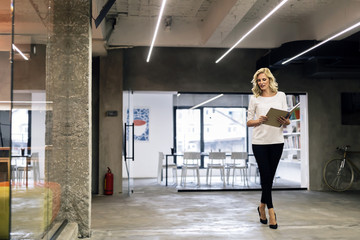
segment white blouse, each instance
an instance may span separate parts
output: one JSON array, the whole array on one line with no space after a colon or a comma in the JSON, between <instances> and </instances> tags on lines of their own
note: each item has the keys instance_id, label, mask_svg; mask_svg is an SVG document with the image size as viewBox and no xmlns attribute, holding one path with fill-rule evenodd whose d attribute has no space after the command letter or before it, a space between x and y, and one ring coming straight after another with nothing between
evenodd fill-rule
<instances>
[{"instance_id":1,"label":"white blouse","mask_svg":"<svg viewBox=\"0 0 360 240\"><path fill-rule=\"evenodd\" d=\"M249 104L248 111L247 121L257 119L262 115L265 116L271 107L283 110L287 110L286 96L285 93L278 91L277 94L271 97L261 97L263 96L256 97L253 95L251 96ZM271 144L284 143L283 131L283 127L274 127L266 124L262 124L258 126L255 126L253 129L252 144L261 144L259 145L267 144Z\"/></svg>"}]
</instances>

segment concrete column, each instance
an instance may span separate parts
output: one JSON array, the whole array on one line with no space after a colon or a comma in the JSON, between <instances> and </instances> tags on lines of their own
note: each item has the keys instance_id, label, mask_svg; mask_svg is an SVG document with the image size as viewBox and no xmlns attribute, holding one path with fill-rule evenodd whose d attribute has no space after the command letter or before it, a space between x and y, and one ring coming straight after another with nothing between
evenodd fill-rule
<instances>
[{"instance_id":1,"label":"concrete column","mask_svg":"<svg viewBox=\"0 0 360 240\"><path fill-rule=\"evenodd\" d=\"M107 57L100 57L100 98L99 121L100 134L99 139L99 193L103 195L104 189L104 176L107 171L107 167L110 167L114 175L114 194L119 194L122 190L122 154L123 134L122 109L123 101L122 97L123 89L123 50L109 50ZM107 116L106 111L117 111L117 116Z\"/></svg>"},{"instance_id":2,"label":"concrete column","mask_svg":"<svg viewBox=\"0 0 360 240\"><path fill-rule=\"evenodd\" d=\"M47 48L46 71L46 93L47 101L53 101L48 112L46 122L47 126L46 143L48 147L46 153L46 181L61 184L61 204L57 220L67 220L78 223L80 237L90 237L91 215L91 112L91 53L90 0L52 0L51 17L49 28L49 36Z\"/></svg>"}]
</instances>

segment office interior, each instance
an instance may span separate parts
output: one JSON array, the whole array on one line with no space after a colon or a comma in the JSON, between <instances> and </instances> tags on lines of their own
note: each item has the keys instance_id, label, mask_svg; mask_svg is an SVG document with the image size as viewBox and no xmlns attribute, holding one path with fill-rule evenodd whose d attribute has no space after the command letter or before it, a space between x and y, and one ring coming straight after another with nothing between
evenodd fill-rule
<instances>
[{"instance_id":1,"label":"office interior","mask_svg":"<svg viewBox=\"0 0 360 240\"><path fill-rule=\"evenodd\" d=\"M280 188L294 188L309 192L330 192L323 179L323 167L328 159L338 157L336 146L351 145L353 151L360 151L359 95L360 77L359 26L286 64L281 62L315 45L359 21L360 2L355 0L337 1L300 1L290 0L276 13L254 31L219 62L215 63L238 39L281 1L274 0L233 1L181 1L169 0L150 62L146 61L160 6L162 1L42 0L5 0L0 2L0 67L1 71L0 118L1 153L0 172L0 239L50 239L64 228L73 226L72 238L91 238L92 199L104 193L105 185L104 178L109 166L113 175L113 196L126 195L130 199L137 190L136 180L149 179L161 187L184 191L180 184L173 185L173 172L169 170L169 186L165 186L164 180L158 183L159 151L169 155L172 147L181 154L180 132L176 130L178 113L215 96L224 95L194 110L204 115L217 112L221 116L238 111L244 116L251 93L251 78L259 67L270 67L279 85L279 90L300 101L300 117L294 120L298 146L284 153L274 186ZM251 172L251 130L242 127L243 138L236 136L236 151L249 152L248 186L238 178L236 185L214 183L214 190L236 190L259 189L256 168ZM135 120L133 113L137 108L147 111L147 135L132 142L126 137L128 131L144 131L140 125L129 127ZM225 145L219 145L218 139L208 141L204 138L192 150L209 152L228 151ZM213 190L205 182L206 158L201 177L204 188L193 187L195 179L187 186L191 190ZM360 189L359 180L350 187L355 192ZM195 129L206 136L206 127ZM243 120L236 119L236 125L245 126ZM176 171L180 177L181 164ZM346 112L350 104L353 111Z\"/></svg>"}]
</instances>

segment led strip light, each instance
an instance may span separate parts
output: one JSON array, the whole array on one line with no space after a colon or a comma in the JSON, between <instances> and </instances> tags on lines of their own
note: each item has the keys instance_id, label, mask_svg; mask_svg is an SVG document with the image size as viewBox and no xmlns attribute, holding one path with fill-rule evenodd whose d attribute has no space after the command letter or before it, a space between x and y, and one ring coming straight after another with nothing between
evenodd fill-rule
<instances>
[{"instance_id":1,"label":"led strip light","mask_svg":"<svg viewBox=\"0 0 360 240\"><path fill-rule=\"evenodd\" d=\"M190 108L189 110L192 110L196 108L212 101L223 96L225 94L220 94L212 98L201 103Z\"/></svg>"},{"instance_id":2,"label":"led strip light","mask_svg":"<svg viewBox=\"0 0 360 240\"><path fill-rule=\"evenodd\" d=\"M12 44L14 50L15 50L26 60L30 60L21 52L22 51L18 49L15 45L16 44Z\"/></svg>"},{"instance_id":3,"label":"led strip light","mask_svg":"<svg viewBox=\"0 0 360 240\"><path fill-rule=\"evenodd\" d=\"M216 61L215 63L217 63L219 62L229 53L242 41L252 32L260 25L266 20L280 8L289 0L284 0L279 4L269 13L261 20L252 28L244 35L224 54L217 60Z\"/></svg>"},{"instance_id":4,"label":"led strip light","mask_svg":"<svg viewBox=\"0 0 360 240\"><path fill-rule=\"evenodd\" d=\"M149 62L150 60L150 58L152 51L156 38L158 30L160 23L162 17L166 2L166 0L163 0L160 11L157 23L154 34L151 45L149 51L146 62Z\"/></svg>"}]
</instances>

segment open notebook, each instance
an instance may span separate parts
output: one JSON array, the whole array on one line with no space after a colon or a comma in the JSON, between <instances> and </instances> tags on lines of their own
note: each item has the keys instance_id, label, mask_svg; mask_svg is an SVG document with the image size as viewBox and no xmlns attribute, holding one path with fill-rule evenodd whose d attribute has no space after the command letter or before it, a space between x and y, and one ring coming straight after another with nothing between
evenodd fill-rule
<instances>
[{"instance_id":1,"label":"open notebook","mask_svg":"<svg viewBox=\"0 0 360 240\"><path fill-rule=\"evenodd\" d=\"M267 114L265 115L269 118L268 119L264 124L269 125L276 127L281 127L281 125L278 121L277 119L282 116L286 118L287 118L300 106L300 102L288 111L286 111L274 108L270 108Z\"/></svg>"}]
</instances>

